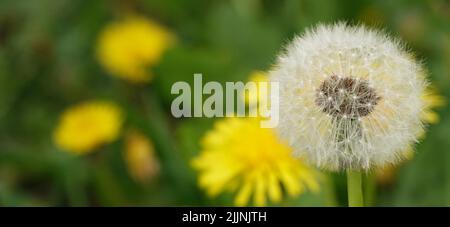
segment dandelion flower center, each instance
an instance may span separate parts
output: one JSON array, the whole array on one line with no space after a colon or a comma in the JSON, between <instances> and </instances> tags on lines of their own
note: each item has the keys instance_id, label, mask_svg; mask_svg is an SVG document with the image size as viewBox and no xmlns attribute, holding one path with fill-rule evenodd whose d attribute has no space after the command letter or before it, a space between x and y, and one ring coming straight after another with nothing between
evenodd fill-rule
<instances>
[{"instance_id":1,"label":"dandelion flower center","mask_svg":"<svg viewBox=\"0 0 450 227\"><path fill-rule=\"evenodd\" d=\"M369 115L373 110L381 98L376 93L374 89L370 87L369 83L363 79L357 79L350 77L344 77L333 75L321 83L321 85L316 96L316 103L322 110L324 112L336 117L356 119Z\"/></svg>"}]
</instances>

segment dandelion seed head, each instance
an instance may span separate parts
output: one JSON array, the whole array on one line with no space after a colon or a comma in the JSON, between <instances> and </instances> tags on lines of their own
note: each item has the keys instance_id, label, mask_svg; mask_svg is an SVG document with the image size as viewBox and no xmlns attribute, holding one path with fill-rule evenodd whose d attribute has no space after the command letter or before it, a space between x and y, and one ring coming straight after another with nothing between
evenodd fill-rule
<instances>
[{"instance_id":1,"label":"dandelion seed head","mask_svg":"<svg viewBox=\"0 0 450 227\"><path fill-rule=\"evenodd\" d=\"M394 164L406 157L404 150L415 142L423 127L420 116L424 108L424 103L421 97L427 85L425 74L422 68L405 49L402 43L389 37L384 33L361 26L350 26L344 23L338 23L333 25L320 25L295 38L282 55L276 66L270 73L270 80L280 83L280 120L277 131L280 136L289 142L295 153L321 168L332 170L352 169L365 170L389 164ZM294 93L294 89L301 90Z\"/></svg>"}]
</instances>

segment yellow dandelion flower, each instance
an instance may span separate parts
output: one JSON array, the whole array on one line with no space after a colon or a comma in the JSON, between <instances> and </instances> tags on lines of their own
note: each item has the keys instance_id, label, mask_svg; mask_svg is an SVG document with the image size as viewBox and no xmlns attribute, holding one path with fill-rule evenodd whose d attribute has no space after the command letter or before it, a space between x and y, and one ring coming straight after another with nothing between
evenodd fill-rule
<instances>
[{"instance_id":1,"label":"yellow dandelion flower","mask_svg":"<svg viewBox=\"0 0 450 227\"><path fill-rule=\"evenodd\" d=\"M245 102L250 106L255 106L259 103L261 103L266 102L268 97L268 93L266 89L262 89L261 92L259 88L259 83L262 82L269 82L268 77L266 73L262 71L252 71L249 77L249 81L257 83L257 87L250 87L249 91L247 94L243 94Z\"/></svg>"},{"instance_id":2,"label":"yellow dandelion flower","mask_svg":"<svg viewBox=\"0 0 450 227\"><path fill-rule=\"evenodd\" d=\"M264 206L268 199L273 202L280 202L283 195L282 188L291 196L297 196L308 188L312 191L318 191L319 187L314 171L305 165L302 161L291 156L291 149L277 138L272 129L266 128L260 128L260 118L226 118L216 123L214 129L208 132L201 142L202 148L201 154L192 161L193 167L199 171L199 186L206 190L207 194L212 197L224 192L235 192L235 205L242 206L247 205L252 195L254 204L258 206Z\"/></svg>"},{"instance_id":3,"label":"yellow dandelion flower","mask_svg":"<svg viewBox=\"0 0 450 227\"><path fill-rule=\"evenodd\" d=\"M153 177L157 175L159 171L159 164L156 158L153 143L146 137L140 133L136 131L129 131L126 136L125 143L125 149L124 158L129 172L133 179L138 182L143 183L150 181Z\"/></svg>"},{"instance_id":4,"label":"yellow dandelion flower","mask_svg":"<svg viewBox=\"0 0 450 227\"><path fill-rule=\"evenodd\" d=\"M116 139L120 131L122 120L120 109L112 103L100 101L90 101L71 107L64 112L60 118L59 123L55 129L53 137L54 141L58 147L64 150L78 154L88 153L98 146L102 144L110 142Z\"/></svg>"},{"instance_id":5,"label":"yellow dandelion flower","mask_svg":"<svg viewBox=\"0 0 450 227\"><path fill-rule=\"evenodd\" d=\"M398 170L398 166L391 165L387 165L383 167L376 170L376 174L375 175L377 184L384 187L391 186L393 183L397 175Z\"/></svg>"},{"instance_id":6,"label":"yellow dandelion flower","mask_svg":"<svg viewBox=\"0 0 450 227\"><path fill-rule=\"evenodd\" d=\"M438 93L437 89L433 87L428 87L422 96L422 100L424 101L425 105L425 107L423 113L421 117L425 123L432 124L436 124L439 120L439 116L435 111L434 109L437 108L444 106L446 103L445 98Z\"/></svg>"},{"instance_id":7,"label":"yellow dandelion flower","mask_svg":"<svg viewBox=\"0 0 450 227\"><path fill-rule=\"evenodd\" d=\"M151 74L147 68L157 64L162 55L168 48L174 40L173 35L165 28L154 22L143 17L133 16L122 21L113 23L107 26L101 33L98 40L97 56L101 64L113 75L123 78L132 82L145 82L151 80Z\"/></svg>"}]
</instances>

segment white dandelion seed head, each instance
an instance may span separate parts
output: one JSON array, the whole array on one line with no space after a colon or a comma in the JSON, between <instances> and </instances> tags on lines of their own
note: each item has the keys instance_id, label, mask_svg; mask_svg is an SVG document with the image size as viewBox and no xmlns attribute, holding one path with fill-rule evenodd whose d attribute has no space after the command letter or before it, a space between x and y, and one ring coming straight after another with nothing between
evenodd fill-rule
<instances>
[{"instance_id":1,"label":"white dandelion seed head","mask_svg":"<svg viewBox=\"0 0 450 227\"><path fill-rule=\"evenodd\" d=\"M394 164L406 156L404 150L415 141L423 126L419 117L424 105L420 97L427 85L422 68L405 49L401 43L378 31L371 30L362 26L349 26L343 22L333 25L319 25L293 41L279 58L276 67L270 72L270 79L280 83L280 100L278 133L294 148L295 153L321 168L332 170L352 169L359 170L368 170L373 167Z\"/></svg>"}]
</instances>

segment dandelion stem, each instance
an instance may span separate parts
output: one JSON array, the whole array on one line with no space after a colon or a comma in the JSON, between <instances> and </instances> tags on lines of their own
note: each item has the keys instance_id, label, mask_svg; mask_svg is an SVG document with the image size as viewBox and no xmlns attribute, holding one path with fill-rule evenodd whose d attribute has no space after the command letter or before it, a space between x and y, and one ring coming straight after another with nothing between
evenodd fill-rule
<instances>
[{"instance_id":1,"label":"dandelion stem","mask_svg":"<svg viewBox=\"0 0 450 227\"><path fill-rule=\"evenodd\" d=\"M324 181L324 190L326 198L326 205L329 206L333 207L338 205L335 189L335 183L332 175L331 174L327 174L325 177Z\"/></svg>"},{"instance_id":2,"label":"dandelion stem","mask_svg":"<svg viewBox=\"0 0 450 227\"><path fill-rule=\"evenodd\" d=\"M360 207L364 206L363 200L362 185L362 176L361 172L347 170L347 181L348 201L348 206L353 207Z\"/></svg>"},{"instance_id":3,"label":"dandelion stem","mask_svg":"<svg viewBox=\"0 0 450 227\"><path fill-rule=\"evenodd\" d=\"M376 177L374 173L369 173L365 179L364 177L364 202L365 206L371 206L374 204L376 197L377 192L376 181Z\"/></svg>"}]
</instances>

